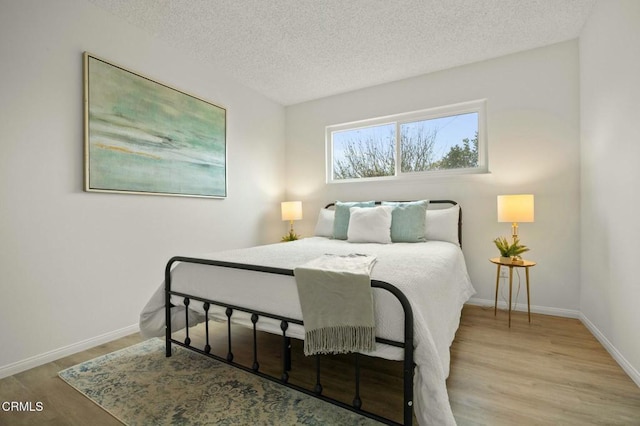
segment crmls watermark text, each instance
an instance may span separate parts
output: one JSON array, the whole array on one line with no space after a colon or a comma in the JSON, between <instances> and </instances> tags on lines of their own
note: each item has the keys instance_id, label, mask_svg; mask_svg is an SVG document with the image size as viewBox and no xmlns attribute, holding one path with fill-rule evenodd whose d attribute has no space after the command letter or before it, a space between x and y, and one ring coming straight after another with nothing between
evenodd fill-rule
<instances>
[{"instance_id":1,"label":"crmls watermark text","mask_svg":"<svg viewBox=\"0 0 640 426\"><path fill-rule=\"evenodd\" d=\"M4 401L1 405L1 410L4 412L40 412L44 410L44 406L42 402L36 402L24 401L26 402L18 401Z\"/></svg>"}]
</instances>

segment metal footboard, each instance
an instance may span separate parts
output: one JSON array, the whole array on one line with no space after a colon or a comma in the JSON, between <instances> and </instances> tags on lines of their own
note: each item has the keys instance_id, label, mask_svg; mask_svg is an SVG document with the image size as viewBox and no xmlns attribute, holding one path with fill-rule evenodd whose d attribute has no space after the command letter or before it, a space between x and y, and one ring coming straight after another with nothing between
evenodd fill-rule
<instances>
[{"instance_id":1,"label":"metal footboard","mask_svg":"<svg viewBox=\"0 0 640 426\"><path fill-rule=\"evenodd\" d=\"M165 269L166 356L171 357L171 345L175 344L286 386L357 413L388 424L397 424L399 423L362 409L362 403L360 397L360 375L359 354L355 353L355 394L351 405L326 396L322 394L320 355L315 355L316 375L316 384L312 390L289 383L289 371L291 371L291 337L286 335L289 324L303 325L302 321L273 314L191 295L172 290L172 281L171 270L175 263L189 263L239 269L290 276L294 275L292 270L211 260L177 256L170 259ZM404 349L403 372L403 424L411 426L413 419L413 377L415 365L413 359L413 312L406 296L397 288L387 282L371 280L372 287L381 288L393 294L402 305L404 312L404 341L396 341L376 337L376 342L402 348ZM258 359L257 336L257 326L261 316L279 321L282 332L282 369L280 378L261 372ZM231 334L231 323L234 310L250 314L253 327L253 362L251 368L234 362ZM209 310L212 305L223 307L227 318L227 356L222 357L212 353L209 338ZM189 323L188 308L191 301L202 302L205 315L206 341L202 349L192 346L189 334ZM186 326L186 336L183 342L171 337L171 296L182 297L185 306Z\"/></svg>"}]
</instances>

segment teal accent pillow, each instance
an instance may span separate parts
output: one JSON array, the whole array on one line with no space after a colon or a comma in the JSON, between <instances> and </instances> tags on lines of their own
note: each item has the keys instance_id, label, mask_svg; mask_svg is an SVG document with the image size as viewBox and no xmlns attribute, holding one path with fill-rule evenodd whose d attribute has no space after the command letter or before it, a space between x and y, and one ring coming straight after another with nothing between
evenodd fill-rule
<instances>
[{"instance_id":1,"label":"teal accent pillow","mask_svg":"<svg viewBox=\"0 0 640 426\"><path fill-rule=\"evenodd\" d=\"M420 201L399 203L397 202L383 202L382 205L393 206L391 230L391 238L393 242L406 242L413 243L426 241L425 235L426 227L426 211L430 200L422 200Z\"/></svg>"},{"instance_id":2,"label":"teal accent pillow","mask_svg":"<svg viewBox=\"0 0 640 426\"><path fill-rule=\"evenodd\" d=\"M343 202L335 201L335 210L333 234L334 239L346 240L348 235L348 230L350 214L350 207L375 207L375 201L359 202Z\"/></svg>"}]
</instances>

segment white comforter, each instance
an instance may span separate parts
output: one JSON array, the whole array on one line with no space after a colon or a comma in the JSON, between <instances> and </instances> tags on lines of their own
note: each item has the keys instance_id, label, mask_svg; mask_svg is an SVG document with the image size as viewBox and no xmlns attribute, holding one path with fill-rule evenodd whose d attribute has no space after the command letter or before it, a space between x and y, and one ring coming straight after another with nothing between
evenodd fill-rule
<instances>
[{"instance_id":1,"label":"white comforter","mask_svg":"<svg viewBox=\"0 0 640 426\"><path fill-rule=\"evenodd\" d=\"M336 254L362 253L375 255L377 260L372 273L372 279L389 282L400 289L410 301L414 316L414 359L417 366L414 378L414 408L419 424L447 425L456 423L451 411L446 388L450 359L449 349L459 324L462 305L475 293L469 278L461 248L448 242L431 241L423 243L355 244L344 241L315 237L291 242L222 252L196 257L290 269L327 253ZM302 319L294 277L192 264L178 264L172 272L172 290L298 319ZM403 331L402 307L393 296L383 289L374 289L377 336L402 341ZM144 336L164 336L164 284L162 284L140 314L140 328ZM374 355L392 359L400 359L402 353L397 348L378 344ZM184 311L175 307L172 316L172 329L185 327ZM299 326L290 328L287 334L302 339L305 331ZM202 320L202 315L190 311L190 326ZM281 334L276 322L270 327L267 322L262 328ZM181 305L181 298L172 299L175 305Z\"/></svg>"}]
</instances>

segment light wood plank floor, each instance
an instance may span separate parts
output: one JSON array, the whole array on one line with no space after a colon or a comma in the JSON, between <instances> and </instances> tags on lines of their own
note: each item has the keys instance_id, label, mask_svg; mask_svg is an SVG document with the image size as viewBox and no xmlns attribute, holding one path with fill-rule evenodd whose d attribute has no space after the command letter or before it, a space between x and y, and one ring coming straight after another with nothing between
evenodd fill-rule
<instances>
[{"instance_id":1,"label":"light wood plank floor","mask_svg":"<svg viewBox=\"0 0 640 426\"><path fill-rule=\"evenodd\" d=\"M526 314L514 312L511 330L507 326L507 313L501 310L495 318L492 309L465 305L460 326L451 350L452 358L448 388L453 411L459 426L472 425L640 425L640 390L578 320L532 314L532 324L528 324ZM0 401L41 401L44 406L43 412L21 413L0 412L0 425L87 425L118 425L117 421L57 377L58 371L81 362L142 341L138 335L132 335L7 378L0 380ZM369 398L380 398L383 394L384 406L375 403L375 411L388 416L387 410L399 401L395 389L399 389L399 381L385 376L399 370L399 363L367 360L363 368L384 372L383 379L371 379L372 392L362 397L366 407ZM341 382L340 375L349 368L342 359L325 366L338 372L322 381L328 391L340 397L340 390L351 386ZM312 367L301 354L300 344L295 344L293 354L294 369ZM248 335L243 331L234 331L234 344L248 340ZM292 375L292 381L306 382L308 371L297 378ZM271 366L266 363L261 369L279 368L277 358ZM274 342L272 352L278 357L280 344Z\"/></svg>"},{"instance_id":2,"label":"light wood plank floor","mask_svg":"<svg viewBox=\"0 0 640 426\"><path fill-rule=\"evenodd\" d=\"M459 425L640 425L640 390L579 320L543 315L532 315L532 323L528 324L526 312L512 313L512 328L507 327L507 312L500 310L495 318L492 307L465 306L460 327L451 349L452 365L448 383L449 394L454 414Z\"/></svg>"}]
</instances>

